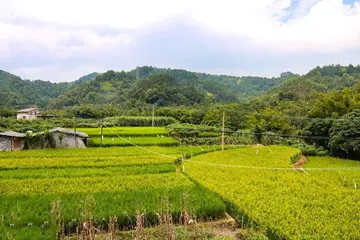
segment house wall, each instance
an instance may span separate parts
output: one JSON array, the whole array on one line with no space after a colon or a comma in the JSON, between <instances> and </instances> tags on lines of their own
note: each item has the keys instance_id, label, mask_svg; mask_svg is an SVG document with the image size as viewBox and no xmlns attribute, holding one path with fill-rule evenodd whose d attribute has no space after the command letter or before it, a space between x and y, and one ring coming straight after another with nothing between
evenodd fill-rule
<instances>
[{"instance_id":1,"label":"house wall","mask_svg":"<svg viewBox=\"0 0 360 240\"><path fill-rule=\"evenodd\" d=\"M20 150L24 149L24 143L25 143L23 138L19 138L13 137L12 140L12 147L13 149L11 150Z\"/></svg>"},{"instance_id":2,"label":"house wall","mask_svg":"<svg viewBox=\"0 0 360 240\"><path fill-rule=\"evenodd\" d=\"M59 132L55 132L54 134L53 132L53 136L55 143L56 148L75 148L76 146L74 136L69 134L63 133L62 135L62 139L60 142L60 134ZM77 148L86 148L86 146L84 143L83 138L77 137L76 140L77 144Z\"/></svg>"},{"instance_id":3,"label":"house wall","mask_svg":"<svg viewBox=\"0 0 360 240\"><path fill-rule=\"evenodd\" d=\"M17 119L21 119L32 120L36 119L37 115L36 117L36 114L31 114L33 115L26 113L18 113L17 115Z\"/></svg>"},{"instance_id":4,"label":"house wall","mask_svg":"<svg viewBox=\"0 0 360 240\"><path fill-rule=\"evenodd\" d=\"M0 151L11 151L12 146L12 142L11 137L5 136L0 136Z\"/></svg>"}]
</instances>

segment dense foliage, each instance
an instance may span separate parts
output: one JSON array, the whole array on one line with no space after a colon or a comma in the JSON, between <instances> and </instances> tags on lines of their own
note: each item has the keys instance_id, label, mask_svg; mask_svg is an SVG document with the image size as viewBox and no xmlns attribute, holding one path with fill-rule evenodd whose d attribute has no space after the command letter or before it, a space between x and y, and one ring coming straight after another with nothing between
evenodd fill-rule
<instances>
[{"instance_id":1,"label":"dense foliage","mask_svg":"<svg viewBox=\"0 0 360 240\"><path fill-rule=\"evenodd\" d=\"M358 159L360 160L360 109L356 109L349 113L344 115L341 121L336 121L332 126L330 130L331 139L329 143L329 146L333 152L334 152L338 155L345 156Z\"/></svg>"}]
</instances>

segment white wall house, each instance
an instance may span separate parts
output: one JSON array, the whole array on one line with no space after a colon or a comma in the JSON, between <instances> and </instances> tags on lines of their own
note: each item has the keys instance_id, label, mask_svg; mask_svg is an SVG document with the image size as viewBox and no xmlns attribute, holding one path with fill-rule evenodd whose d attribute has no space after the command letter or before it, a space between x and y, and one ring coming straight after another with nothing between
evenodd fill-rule
<instances>
[{"instance_id":1,"label":"white wall house","mask_svg":"<svg viewBox=\"0 0 360 240\"><path fill-rule=\"evenodd\" d=\"M32 120L36 119L39 114L39 112L38 108L28 108L20 110L17 113L17 119L21 119Z\"/></svg>"}]
</instances>

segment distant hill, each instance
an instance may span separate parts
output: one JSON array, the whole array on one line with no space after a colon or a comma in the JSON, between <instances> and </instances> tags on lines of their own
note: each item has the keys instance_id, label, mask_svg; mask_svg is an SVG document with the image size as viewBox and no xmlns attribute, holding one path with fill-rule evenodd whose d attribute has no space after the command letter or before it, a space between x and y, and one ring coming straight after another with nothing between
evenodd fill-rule
<instances>
[{"instance_id":1,"label":"distant hill","mask_svg":"<svg viewBox=\"0 0 360 240\"><path fill-rule=\"evenodd\" d=\"M19 77L5 71L0 70L0 106L4 106L20 108L35 105L41 107L46 107L51 99L55 98L64 93L74 88L79 85L85 81L93 79L99 73L92 73L84 76L77 80L73 82L53 83L48 81L36 80L32 81L28 80L23 80Z\"/></svg>"},{"instance_id":2,"label":"distant hill","mask_svg":"<svg viewBox=\"0 0 360 240\"><path fill-rule=\"evenodd\" d=\"M360 66L350 66L331 65L322 67L316 67L304 75L297 75L286 71L276 78L270 78L246 76L242 77L223 75L217 75L193 72L180 69L158 68L149 66L139 67L128 72L123 71L119 72L111 70L101 74L94 72L80 78L74 82L64 83L53 83L39 80L33 81L25 80L4 71L0 71L0 84L1 90L0 97L0 106L16 107L25 107L33 105L51 109L82 105L94 105L109 104L123 109L140 108L144 106L210 106L214 104L222 104L248 102L248 100L259 101L260 105L269 104L275 105L280 101L294 101L293 106L301 106L310 99L316 98L319 94L351 87L360 82Z\"/></svg>"},{"instance_id":3,"label":"distant hill","mask_svg":"<svg viewBox=\"0 0 360 240\"><path fill-rule=\"evenodd\" d=\"M331 66L317 67L310 71L306 74L302 76L293 76L284 81L280 84L272 88L266 95L279 94L280 99L291 100L303 100L315 98L319 93L323 93L336 90L342 90L346 88L349 88L359 83L360 83L360 66L355 67L351 65L347 66L348 67L337 65L329 65Z\"/></svg>"},{"instance_id":4,"label":"distant hill","mask_svg":"<svg viewBox=\"0 0 360 240\"><path fill-rule=\"evenodd\" d=\"M74 86L74 87L86 81L94 79L95 77L99 75L100 74L96 72L92 72L94 73L91 73L81 77L77 80L76 80L72 86Z\"/></svg>"},{"instance_id":5,"label":"distant hill","mask_svg":"<svg viewBox=\"0 0 360 240\"><path fill-rule=\"evenodd\" d=\"M347 66L333 65L328 66L314 68L306 74L301 76L291 76L280 84L269 89L269 91L255 99L254 100L252 106L256 106L259 109L271 109L283 115L296 116L325 117L338 117L349 112L353 109L357 109L359 105L360 73L360 66L355 67L351 65Z\"/></svg>"},{"instance_id":6,"label":"distant hill","mask_svg":"<svg viewBox=\"0 0 360 240\"><path fill-rule=\"evenodd\" d=\"M156 106L184 106L234 103L243 101L252 97L255 97L265 93L272 87L280 84L290 76L275 78L249 77L240 77L199 73L178 69L171 69L157 68L149 66L140 67L128 72L120 72L110 71L96 76L94 80L88 81L52 100L49 106L51 108L60 108L64 106L70 106L86 104L115 104L124 108L130 108L150 104Z\"/></svg>"}]
</instances>

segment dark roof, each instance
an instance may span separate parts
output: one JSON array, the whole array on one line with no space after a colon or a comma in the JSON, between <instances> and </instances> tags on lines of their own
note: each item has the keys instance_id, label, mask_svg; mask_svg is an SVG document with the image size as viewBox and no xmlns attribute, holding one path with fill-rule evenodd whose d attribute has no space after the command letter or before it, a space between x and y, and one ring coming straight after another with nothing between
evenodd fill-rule
<instances>
[{"instance_id":1,"label":"dark roof","mask_svg":"<svg viewBox=\"0 0 360 240\"><path fill-rule=\"evenodd\" d=\"M6 131L8 132L4 132L0 133L0 136L5 136L14 137L18 137L20 138L25 137L25 134L20 133L12 131Z\"/></svg>"},{"instance_id":2,"label":"dark roof","mask_svg":"<svg viewBox=\"0 0 360 240\"><path fill-rule=\"evenodd\" d=\"M21 113L26 113L30 111L37 110L38 112L38 108L25 108L27 109L22 109L16 112Z\"/></svg>"},{"instance_id":3,"label":"dark roof","mask_svg":"<svg viewBox=\"0 0 360 240\"><path fill-rule=\"evenodd\" d=\"M60 132L68 134L74 135L74 131L72 130L67 129L58 127L57 128L49 130L49 132ZM89 138L88 134L82 132L76 131L76 135L84 138Z\"/></svg>"},{"instance_id":4,"label":"dark roof","mask_svg":"<svg viewBox=\"0 0 360 240\"><path fill-rule=\"evenodd\" d=\"M49 114L39 114L36 116L41 117L55 117L55 115Z\"/></svg>"}]
</instances>

